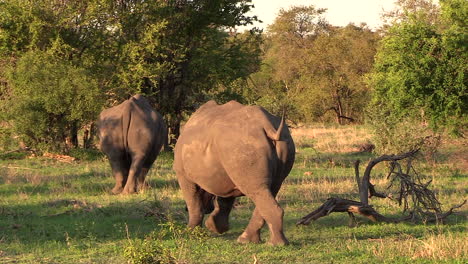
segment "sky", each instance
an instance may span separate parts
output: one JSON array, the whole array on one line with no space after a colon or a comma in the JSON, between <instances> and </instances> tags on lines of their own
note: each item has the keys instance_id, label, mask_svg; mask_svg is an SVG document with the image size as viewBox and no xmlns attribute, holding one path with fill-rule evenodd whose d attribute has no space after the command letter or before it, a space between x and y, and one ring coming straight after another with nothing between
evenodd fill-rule
<instances>
[{"instance_id":1,"label":"sky","mask_svg":"<svg viewBox=\"0 0 468 264\"><path fill-rule=\"evenodd\" d=\"M382 25L381 16L383 10L388 11L393 10L395 6L394 4L395 0L253 0L252 2L255 7L248 15L257 15L259 19L264 22L261 24L255 24L255 26L266 29L267 25L273 23L281 8L287 9L291 6L298 5L304 5L306 6L313 5L317 8L326 8L327 10L324 15L328 22L336 26L345 26L351 22L352 22L358 25L362 22L364 22L371 28L375 29Z\"/></svg>"}]
</instances>

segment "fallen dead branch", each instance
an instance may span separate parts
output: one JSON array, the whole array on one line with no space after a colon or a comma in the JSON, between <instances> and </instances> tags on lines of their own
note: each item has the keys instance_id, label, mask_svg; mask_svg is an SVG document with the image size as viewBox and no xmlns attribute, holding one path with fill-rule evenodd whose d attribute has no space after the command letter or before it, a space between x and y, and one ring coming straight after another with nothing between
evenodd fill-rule
<instances>
[{"instance_id":1,"label":"fallen dead branch","mask_svg":"<svg viewBox=\"0 0 468 264\"><path fill-rule=\"evenodd\" d=\"M463 206L467 201L453 207L443 214L440 203L437 199L433 191L427 188L431 181L425 183L412 165L412 161L418 150L414 150L409 152L398 155L384 155L370 161L361 180L359 173L359 159L355 163L355 177L359 192L360 201L356 201L333 197L329 199L317 209L300 219L296 224L308 225L312 221L328 215L333 212L347 212L350 218L349 226L354 226L356 222L354 214L359 214L366 217L375 222L390 222L395 223L405 221L413 221L434 222L441 223L445 218L454 213L454 210ZM384 161L390 162L390 170L387 178L391 180L388 189L399 182L399 191L396 199L390 194L381 193L376 191L375 187L370 181L371 171L374 166ZM403 208L403 212L409 214L400 218L388 218L378 213L368 202L371 197L387 198L396 200ZM401 166L400 161L407 159L406 170Z\"/></svg>"},{"instance_id":2,"label":"fallen dead branch","mask_svg":"<svg viewBox=\"0 0 468 264\"><path fill-rule=\"evenodd\" d=\"M45 152L43 155L44 157L48 157L49 158L54 159L60 162L71 163L76 160L76 158L66 155L57 154Z\"/></svg>"}]
</instances>

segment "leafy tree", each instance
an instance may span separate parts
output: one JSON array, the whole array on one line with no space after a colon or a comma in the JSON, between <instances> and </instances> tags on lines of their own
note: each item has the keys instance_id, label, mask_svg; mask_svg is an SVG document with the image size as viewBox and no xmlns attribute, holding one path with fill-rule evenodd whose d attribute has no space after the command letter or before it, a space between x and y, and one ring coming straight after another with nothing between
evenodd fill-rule
<instances>
[{"instance_id":1,"label":"leafy tree","mask_svg":"<svg viewBox=\"0 0 468 264\"><path fill-rule=\"evenodd\" d=\"M308 113L305 113L303 106L298 102L298 98L307 89L301 79L304 73L306 53L315 38L320 34L328 31L330 27L322 16L325 11L324 9L317 9L312 6L296 6L289 9L282 9L272 25L268 26L268 31L265 37L263 48L264 54L260 71L252 75L250 81L250 86L257 98L257 103L265 107L272 112L279 114L286 108L288 113L289 118L297 121L304 120Z\"/></svg>"},{"instance_id":2,"label":"leafy tree","mask_svg":"<svg viewBox=\"0 0 468 264\"><path fill-rule=\"evenodd\" d=\"M466 20L466 14L467 5L466 1L441 1L442 13L436 22L427 18L430 13L425 9L419 9L412 12L405 10L406 16L399 22L391 26L383 40L377 54L373 72L369 76L369 85L374 88L373 99L369 109L371 113L371 121L377 129L385 130L388 144L392 142L392 134L398 134L394 129L401 120L418 120L423 124L427 123L435 130L442 128L448 128L457 130L466 124L466 115L468 102L465 76L467 60L466 43L466 26L460 25L461 21Z\"/></svg>"},{"instance_id":3,"label":"leafy tree","mask_svg":"<svg viewBox=\"0 0 468 264\"><path fill-rule=\"evenodd\" d=\"M26 89L26 82L20 77L25 69L19 67L28 61L50 70L50 76L60 81L47 84L74 83L67 88L70 94L78 93L73 89L81 89L76 82L85 79L100 89L85 89L91 94L86 98L99 108L111 106L138 92L147 95L165 117L173 136L172 144L178 136L181 120L209 97L215 97L219 93L227 91L246 78L258 66L258 32L240 34L228 33L235 26L249 24L257 18L245 16L251 7L250 1L218 0L191 1L187 0L156 1L130 0L113 1L109 0L68 1L48 0L30 1L26 0L0 1L0 65L11 66L0 69L0 81L3 88L1 106L6 111L13 111L8 104L19 100L19 89ZM76 138L77 130L66 117L62 123L55 119L56 125L72 130L66 133ZM37 70L26 74L38 74L37 78L31 75L27 75L30 82L48 81L45 72ZM97 117L94 109L80 109L90 116L81 116L82 120L92 120ZM40 97L45 100L47 93L42 94L41 90L28 90L28 95ZM39 104L36 110L44 110L43 119L50 112L37 101L30 101ZM60 93L65 93L66 87L56 86ZM10 119L12 125L19 126L21 122ZM40 65L40 58L50 60ZM11 68L11 74L6 74L5 68ZM11 119L16 115L12 112L7 115ZM23 105L25 111L33 110ZM37 138L40 142L49 140ZM78 96L74 100L85 98ZM83 121L75 125L84 125ZM38 83L31 86L39 87Z\"/></svg>"},{"instance_id":4,"label":"leafy tree","mask_svg":"<svg viewBox=\"0 0 468 264\"><path fill-rule=\"evenodd\" d=\"M361 121L363 116L363 106L367 101L369 92L363 80L363 76L371 69L376 46L379 36L364 25L359 26L349 25L343 28L330 26L323 18L324 9L317 9L312 6L307 7L299 6L281 12L269 29L266 41L263 64L260 72L252 76L253 84L253 90L257 91L260 98L258 102L278 113L283 105L288 105L289 117L299 121L327 120L329 111L333 112L337 123L344 124L346 120Z\"/></svg>"},{"instance_id":5,"label":"leafy tree","mask_svg":"<svg viewBox=\"0 0 468 264\"><path fill-rule=\"evenodd\" d=\"M90 8L93 1L37 1L14 0L0 2L0 63L4 65L0 70L2 85L0 106L4 114L2 119L8 121L10 125L30 147L49 148L60 151L65 150L65 139L73 146L78 146L78 130L85 124L94 120L99 109L102 105L98 88L104 82L105 57L100 55L100 50L105 50L106 43L102 35L104 27L96 13L97 8Z\"/></svg>"},{"instance_id":6,"label":"leafy tree","mask_svg":"<svg viewBox=\"0 0 468 264\"><path fill-rule=\"evenodd\" d=\"M179 134L180 124L186 114L191 112L210 95L217 94L212 90L221 87L225 88L238 79L244 79L256 69L255 65L259 63L258 50L251 46L258 40L258 34L254 32L243 34L230 34L226 29L232 29L236 26L249 24L255 19L243 15L251 9L250 1L207 0L205 1L136 1L134 6L119 19L118 27L123 29L119 38L125 41L122 47L121 67L118 73L118 81L122 89L128 93L140 92L149 96L165 116L170 132L173 136L170 144L174 143ZM133 31L126 32L124 26L129 17L133 23L130 27Z\"/></svg>"},{"instance_id":7,"label":"leafy tree","mask_svg":"<svg viewBox=\"0 0 468 264\"><path fill-rule=\"evenodd\" d=\"M95 101L100 95L96 81L89 77L86 70L73 66L67 61L42 51L29 51L19 59L15 68L10 70L8 75L11 97L15 100L10 100L4 105L7 115L7 119L13 122L15 131L28 146L36 147L42 150L48 150L61 151L67 148L67 140L75 140L73 132L96 116L100 109L100 104Z\"/></svg>"},{"instance_id":8,"label":"leafy tree","mask_svg":"<svg viewBox=\"0 0 468 264\"><path fill-rule=\"evenodd\" d=\"M357 26L351 24L343 28L334 28L326 35L322 35L318 36L313 45L307 52L307 71L302 74L308 77L307 82L310 88L305 92L302 101L304 105L308 105L309 109L313 108L317 116L324 116L329 110L333 113L338 124L363 120L363 110L369 99L369 90L364 81L364 75L371 70L374 60L374 55L376 51L377 42L379 39L378 35L364 25ZM315 98L316 103L312 105L307 103L308 98Z\"/></svg>"}]
</instances>

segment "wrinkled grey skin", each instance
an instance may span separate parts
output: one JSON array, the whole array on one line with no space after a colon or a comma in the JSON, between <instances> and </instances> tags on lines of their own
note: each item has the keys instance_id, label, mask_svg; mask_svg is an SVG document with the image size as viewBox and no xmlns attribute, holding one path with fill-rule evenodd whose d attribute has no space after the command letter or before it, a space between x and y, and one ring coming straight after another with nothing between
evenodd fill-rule
<instances>
[{"instance_id":1,"label":"wrinkled grey skin","mask_svg":"<svg viewBox=\"0 0 468 264\"><path fill-rule=\"evenodd\" d=\"M295 148L293 140L287 127L282 125L281 119L270 114L261 107L253 106L244 106L234 101L219 106L213 101L209 101L194 113L185 126L183 131L176 144L174 166L177 176L189 213L189 227L201 226L207 204L206 192L216 196L214 200L214 209L204 224L211 230L217 233L223 233L229 229L228 219L235 197L246 195L253 201L256 206L250 221L244 232L238 237L238 242L245 243L249 242L260 243L260 230L266 221L270 231L270 243L274 245L289 244L283 232L283 210L275 199L283 181L289 173L293 165L295 157Z\"/></svg>"},{"instance_id":2,"label":"wrinkled grey skin","mask_svg":"<svg viewBox=\"0 0 468 264\"><path fill-rule=\"evenodd\" d=\"M137 192L137 188L141 190L146 187L145 178L148 171L156 159L167 136L167 130L160 114L153 110L146 98L140 95L135 95L121 104L105 110L101 112L98 122L99 135L100 141L100 149L106 154L109 159L110 163L116 183L112 191L115 195L116 193L129 194Z\"/></svg>"}]
</instances>

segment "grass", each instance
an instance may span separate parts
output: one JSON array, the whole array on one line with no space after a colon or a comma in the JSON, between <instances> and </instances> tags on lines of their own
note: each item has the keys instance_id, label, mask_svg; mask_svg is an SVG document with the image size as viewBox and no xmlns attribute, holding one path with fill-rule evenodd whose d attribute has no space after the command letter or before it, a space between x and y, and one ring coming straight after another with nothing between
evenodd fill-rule
<instances>
[{"instance_id":1,"label":"grass","mask_svg":"<svg viewBox=\"0 0 468 264\"><path fill-rule=\"evenodd\" d=\"M247 224L254 206L246 197L241 197L231 215L231 230L222 235L214 235L204 229L192 231L185 229L187 214L172 167L172 155L164 152L158 159L148 178L152 188L147 192L130 196L115 196L108 193L113 184L109 166L103 156L95 153L78 153L80 160L66 163L43 157L27 158L18 155L0 159L0 263L127 263L131 261L144 264L146 260L174 261L180 263L345 263L352 262L360 263L466 263L468 259L468 245L466 241L466 206L460 209L458 214L449 217L446 225L401 223L397 224L373 223L363 218L358 218L360 225L349 229L347 214L332 214L306 226L295 226L296 221L319 206L330 196L358 199L354 175L353 161L362 160L361 171L374 154L356 152L360 144L369 143L370 137L364 128L351 126L339 128L318 127L294 130L293 134L298 148L295 166L277 198L285 211L285 233L292 244L284 247L272 247L263 243L244 245L235 242ZM435 162L422 160L416 164L420 172L433 180L432 185L445 210L465 199L468 185L466 163L460 155L468 153L466 144L458 142L445 142ZM371 202L379 212L389 216L399 216L402 210L392 201L373 198ZM383 163L373 170L372 180L381 190L386 185L385 168ZM268 239L268 231L265 227L261 234L264 241Z\"/></svg>"}]
</instances>

